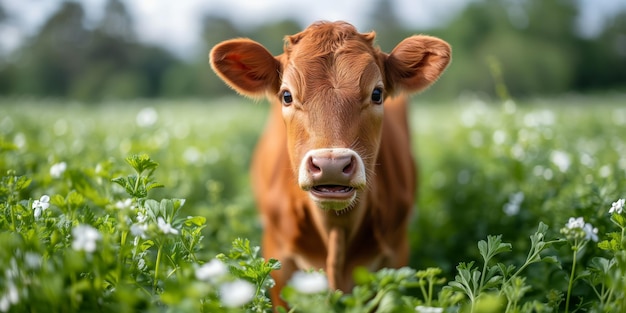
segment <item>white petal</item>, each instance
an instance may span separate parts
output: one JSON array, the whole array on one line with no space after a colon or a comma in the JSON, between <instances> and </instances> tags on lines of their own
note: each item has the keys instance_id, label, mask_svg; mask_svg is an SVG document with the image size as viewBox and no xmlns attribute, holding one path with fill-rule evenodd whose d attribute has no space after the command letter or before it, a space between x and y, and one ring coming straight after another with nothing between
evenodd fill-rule
<instances>
[{"instance_id":1,"label":"white petal","mask_svg":"<svg viewBox=\"0 0 626 313\"><path fill-rule=\"evenodd\" d=\"M315 272L307 273L302 271L298 271L292 276L291 283L295 289L302 293L307 294L318 293L324 291L328 289L328 282L326 277L323 273Z\"/></svg>"},{"instance_id":2,"label":"white petal","mask_svg":"<svg viewBox=\"0 0 626 313\"><path fill-rule=\"evenodd\" d=\"M227 307L233 308L240 307L248 303L253 299L255 292L255 287L250 283L244 280L236 280L229 283L224 283L220 288L220 298L223 305Z\"/></svg>"},{"instance_id":3,"label":"white petal","mask_svg":"<svg viewBox=\"0 0 626 313\"><path fill-rule=\"evenodd\" d=\"M197 279L206 281L218 278L226 274L228 270L224 263L217 259L214 259L209 262L204 264L200 267L196 269L195 274Z\"/></svg>"}]
</instances>

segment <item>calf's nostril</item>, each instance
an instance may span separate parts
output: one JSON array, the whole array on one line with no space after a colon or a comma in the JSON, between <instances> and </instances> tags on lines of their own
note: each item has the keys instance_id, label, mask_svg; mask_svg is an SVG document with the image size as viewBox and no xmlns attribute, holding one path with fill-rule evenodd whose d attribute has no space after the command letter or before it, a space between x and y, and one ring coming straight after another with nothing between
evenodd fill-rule
<instances>
[{"instance_id":1,"label":"calf's nostril","mask_svg":"<svg viewBox=\"0 0 626 313\"><path fill-rule=\"evenodd\" d=\"M352 158L351 157L348 161L347 165L345 165L342 171L345 174L349 175L353 173L354 171L354 163Z\"/></svg>"},{"instance_id":2,"label":"calf's nostril","mask_svg":"<svg viewBox=\"0 0 626 313\"><path fill-rule=\"evenodd\" d=\"M310 157L312 158L309 158L308 166L309 170L312 174L317 174L322 172L322 171L321 167L316 164L316 161L314 157Z\"/></svg>"}]
</instances>

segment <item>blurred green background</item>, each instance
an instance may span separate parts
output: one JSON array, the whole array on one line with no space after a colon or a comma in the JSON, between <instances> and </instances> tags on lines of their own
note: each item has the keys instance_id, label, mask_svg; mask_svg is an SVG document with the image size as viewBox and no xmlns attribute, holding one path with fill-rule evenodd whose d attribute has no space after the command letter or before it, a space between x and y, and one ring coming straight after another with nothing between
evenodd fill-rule
<instances>
[{"instance_id":1,"label":"blurred green background","mask_svg":"<svg viewBox=\"0 0 626 313\"><path fill-rule=\"evenodd\" d=\"M377 43L388 53L400 40L411 34L424 33L439 36L453 45L453 63L440 81L423 96L452 100L467 92L498 99L509 95L520 98L571 93L625 92L626 88L626 4L617 0L457 0L435 1L373 0L355 3L336 1L261 1L185 0L167 5L170 1L87 0L83 1L2 0L0 6L0 96L53 97L95 103L107 100L166 97L170 98L191 97L213 98L233 93L210 71L207 60L209 49L219 41L236 37L249 37L262 43L274 54L281 54L284 35L298 32L312 21L320 19L341 19L355 23L361 32L374 30L378 33ZM180 46L183 37L194 44ZM182 7L193 13L177 13ZM499 83L504 83L508 90L500 90ZM196 27L186 29L187 23Z\"/></svg>"}]
</instances>

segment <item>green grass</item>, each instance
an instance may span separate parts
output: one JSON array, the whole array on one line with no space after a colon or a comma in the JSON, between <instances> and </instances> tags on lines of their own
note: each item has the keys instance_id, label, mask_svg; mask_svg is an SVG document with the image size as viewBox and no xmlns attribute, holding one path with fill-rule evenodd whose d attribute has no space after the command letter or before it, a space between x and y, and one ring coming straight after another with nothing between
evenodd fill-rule
<instances>
[{"instance_id":1,"label":"green grass","mask_svg":"<svg viewBox=\"0 0 626 313\"><path fill-rule=\"evenodd\" d=\"M360 273L362 289L355 289L353 298L334 294L326 299L335 310L359 312L358 300L376 299L397 308L428 304L446 307L446 312L468 311L523 312L535 304L535 312L549 312L552 307L572 311L578 306L600 312L615 308L620 290L603 302L588 280L599 257L619 260L623 237L606 235L619 230L608 211L614 201L626 195L626 96L573 97L518 102L493 103L470 97L447 103L422 103L417 98L411 109L414 154L420 165L417 211L411 223L411 268L441 268L438 277L457 282L478 267L483 276L478 284L483 295L452 301L464 293L452 284L437 298L441 283L432 291L419 292L420 277L424 272L379 273L377 277ZM261 229L250 190L248 172L252 150L265 122L267 104L227 98L219 100L166 100L105 103L90 107L58 101L7 99L0 100L0 171L6 188L0 195L3 210L28 212L33 200L50 194L53 211L45 216L58 224L62 220L89 222L102 231L103 225L122 230L125 224L111 209L112 205L130 196L110 179L134 175L125 160L130 154L145 153L160 166L149 178L165 186L151 190L147 197L134 196L139 206L148 210L163 199L186 198L183 207L162 215L182 230L198 232L199 244L185 254L177 250L186 242L158 236L146 250L148 264L158 271L121 271L121 276L134 283L129 286L87 270L79 261L65 274L41 276L53 280L60 291L48 294L67 298L72 311L88 311L90 303L107 302L100 311L123 310L164 311L168 308L184 311L180 299L187 299L189 311L213 311L220 299L193 282L193 268L230 249L234 238L248 238L253 246L259 245ZM599 241L616 239L614 251L589 240L576 255L575 280L570 279L574 259L567 235L560 232L570 217L582 217L598 229ZM8 218L2 224L2 235L16 240L12 250L0 249L0 265L9 267L21 242L29 228L24 222L33 220L42 230L53 225L39 224L30 214L21 221L21 231L11 228ZM67 237L51 248L52 240L34 249L56 264L65 264L67 255L74 255L69 246L70 227L58 233ZM34 297L25 284L19 297L31 299L12 306L15 312L32 311L46 307L67 308L50 302L50 296ZM499 264L527 268L520 275L525 281L497 278L490 286L484 269ZM529 239L541 222L549 228L540 237L551 243L540 249L547 262L527 264L527 254L538 246ZM104 238L128 265L139 259L124 248L119 230ZM498 235L507 247L488 257L475 244L491 235ZM223 261L233 266L242 254L247 262L256 262L253 251L224 255ZM19 190L7 191L10 177L26 177L31 183ZM601 283L624 281L624 269L612 269ZM68 169L58 178L50 174L51 166L65 161ZM287 293L292 302L308 308L309 298ZM203 225L184 222L187 215L207 218ZM110 290L121 287L141 291L132 291L127 299ZM157 246L170 251L169 260L159 261ZM257 282L234 269L235 276L249 280L264 290L265 282ZM167 288L185 283L191 286L177 293ZM387 298L399 290L412 298ZM93 284L80 290L76 283L84 280ZM474 267L457 267L458 263L475 261ZM115 267L116 261L102 257L102 263ZM0 293L11 288L0 280ZM511 295L521 295L514 306ZM93 212L94 217L73 216ZM508 291L519 282L517 293ZM375 290L387 290L378 298ZM263 300L257 300L256 307L263 307ZM488 240L497 249L495 237Z\"/></svg>"}]
</instances>

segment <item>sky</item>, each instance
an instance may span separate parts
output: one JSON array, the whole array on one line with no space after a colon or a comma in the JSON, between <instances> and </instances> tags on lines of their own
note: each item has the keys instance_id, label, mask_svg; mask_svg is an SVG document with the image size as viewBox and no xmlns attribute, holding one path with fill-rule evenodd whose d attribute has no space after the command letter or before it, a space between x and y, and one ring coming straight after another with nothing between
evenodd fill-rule
<instances>
[{"instance_id":1,"label":"sky","mask_svg":"<svg viewBox=\"0 0 626 313\"><path fill-rule=\"evenodd\" d=\"M370 31L365 28L369 19L376 16L373 6L374 0L188 0L123 0L133 17L137 34L142 41L161 45L182 57L193 56L201 46L199 44L202 17L208 13L220 15L230 18L242 27L252 27L268 21L290 18L298 21L303 28L312 22L318 20L345 20L353 24L362 31ZM1 5L13 16L10 25L0 28L0 52L11 51L17 47L30 35L35 34L51 13L57 9L62 0L0 0ZM393 0L394 10L402 22L415 28L426 29L441 25L459 13L469 2L478 0ZM619 9L626 9L626 0L576 0L583 8L580 22L583 35L592 36L601 29L606 18ZM76 0L84 4L88 20L87 25L96 23L101 16L106 0ZM522 0L508 0L513 2Z\"/></svg>"}]
</instances>

